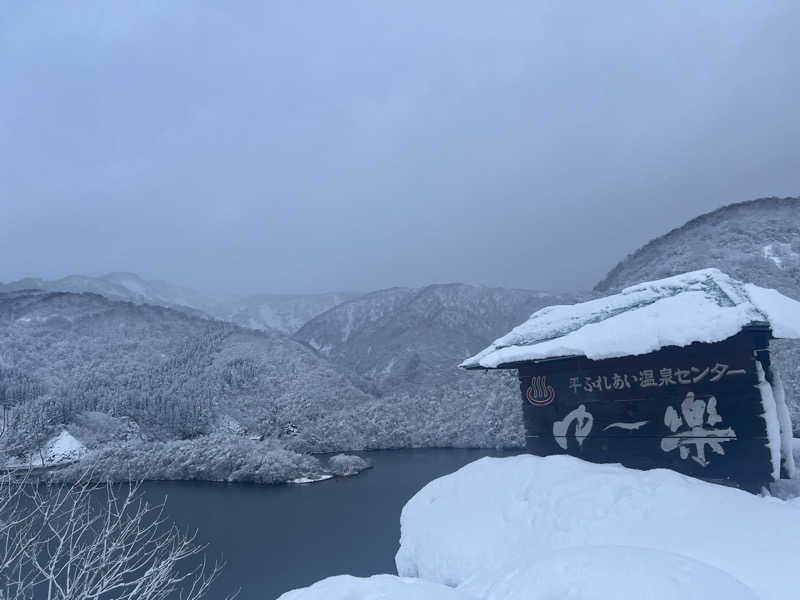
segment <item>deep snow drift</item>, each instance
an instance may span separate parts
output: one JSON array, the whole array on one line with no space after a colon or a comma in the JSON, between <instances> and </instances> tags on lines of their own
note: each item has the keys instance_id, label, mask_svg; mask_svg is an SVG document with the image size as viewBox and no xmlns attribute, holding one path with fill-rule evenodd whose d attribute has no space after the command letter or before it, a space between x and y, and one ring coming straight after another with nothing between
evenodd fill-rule
<instances>
[{"instance_id":1,"label":"deep snow drift","mask_svg":"<svg viewBox=\"0 0 800 600\"><path fill-rule=\"evenodd\" d=\"M511 569L499 576L491 571L477 573L458 588L481 600L553 600L557 599L578 600L708 600L713 597L728 600L754 600L759 597L752 590L729 574L716 568L687 557L650 549L618 546L591 546L555 550L522 567Z\"/></svg>"},{"instance_id":2,"label":"deep snow drift","mask_svg":"<svg viewBox=\"0 0 800 600\"><path fill-rule=\"evenodd\" d=\"M474 600L471 596L464 594L440 584L426 582L418 579L397 577L390 575L378 575L367 578L360 578L347 575L326 578L308 587L288 592L280 596L280 600Z\"/></svg>"},{"instance_id":3,"label":"deep snow drift","mask_svg":"<svg viewBox=\"0 0 800 600\"><path fill-rule=\"evenodd\" d=\"M797 559L800 554L800 513L796 504L772 498L763 498L738 490L708 483L667 470L638 471L615 465L591 464L569 456L540 457L525 455L502 459L483 458L427 485L406 504L401 517L401 546L396 558L398 574L456 587L486 600L551 597L608 598L607 591L616 589L616 598L642 598L644 581L659 582L678 597L751 597L748 587L764 600L792 598L800 587ZM556 596L538 595L549 588ZM598 546L615 546L620 548L592 549Z\"/></svg>"}]
</instances>

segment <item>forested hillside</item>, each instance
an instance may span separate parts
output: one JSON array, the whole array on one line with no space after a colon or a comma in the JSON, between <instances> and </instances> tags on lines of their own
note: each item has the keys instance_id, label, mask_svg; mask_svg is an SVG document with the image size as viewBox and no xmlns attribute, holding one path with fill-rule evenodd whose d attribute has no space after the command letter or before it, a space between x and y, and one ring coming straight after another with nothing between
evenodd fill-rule
<instances>
[{"instance_id":1,"label":"forested hillside","mask_svg":"<svg viewBox=\"0 0 800 600\"><path fill-rule=\"evenodd\" d=\"M72 277L56 282L25 280L6 285L0 296L0 404L5 420L0 429L0 451L8 457L28 457L65 428L92 451L99 470L121 474L126 466L156 464L164 452L195 457L196 467L162 466L160 471L190 477L211 477L197 465L208 460L208 448L228 444L220 456L257 456L258 480L274 480L288 463L296 470L307 464L299 453L418 446L515 446L523 442L516 377L506 373L465 373L457 365L546 305L572 303L580 298L532 291L453 284L383 290L364 295L262 296L216 304L170 284L156 285L129 274L114 274L101 278ZM738 278L800 297L800 200L770 198L732 205L700 217L650 243L621 262L595 288L596 295L642 281L713 265ZM789 387L795 422L800 424L800 349L795 342L776 342L774 355ZM188 301L242 325L219 321L193 308L155 306ZM24 290L30 286L99 290L102 294ZM291 337L269 325L293 331L306 318L311 318Z\"/></svg>"},{"instance_id":2,"label":"forested hillside","mask_svg":"<svg viewBox=\"0 0 800 600\"><path fill-rule=\"evenodd\" d=\"M330 293L328 294L260 294L219 302L211 312L216 317L252 329L276 329L285 333L294 333L314 317L344 302L359 296L355 293Z\"/></svg>"},{"instance_id":3,"label":"forested hillside","mask_svg":"<svg viewBox=\"0 0 800 600\"><path fill-rule=\"evenodd\" d=\"M25 456L65 426L90 447L98 448L135 439L153 443L212 435L261 436L288 449L305 452L413 446L487 446L513 444L519 440L518 424L503 397L483 396L474 404L471 397L411 396L378 397L356 376L309 348L276 331L254 331L160 307L112 301L98 295L45 292L17 292L0 295L0 400L6 409L7 426L0 442L7 456Z\"/></svg>"},{"instance_id":4,"label":"forested hillside","mask_svg":"<svg viewBox=\"0 0 800 600\"><path fill-rule=\"evenodd\" d=\"M681 227L651 241L616 265L594 289L602 294L644 281L652 280L706 267L716 267L737 279L777 290L795 299L800 299L800 198L764 198L729 205L695 218ZM784 382L788 388L796 432L800 431L800 342L776 340L772 344L774 358L784 376Z\"/></svg>"},{"instance_id":5,"label":"forested hillside","mask_svg":"<svg viewBox=\"0 0 800 600\"><path fill-rule=\"evenodd\" d=\"M527 318L536 310L546 305L573 301L569 298L528 290L479 287L461 284L430 285L421 289L394 288L375 292L343 304L311 320L294 337L373 383L377 394L388 401L427 403L460 406L473 414L475 427L498 427L479 412L490 402L498 402L505 412L502 423L515 423L516 434L521 435L521 420L516 377L505 373L480 374L464 372L457 367L458 363Z\"/></svg>"},{"instance_id":6,"label":"forested hillside","mask_svg":"<svg viewBox=\"0 0 800 600\"><path fill-rule=\"evenodd\" d=\"M317 349L326 356L374 382L382 393L391 393L399 391L422 392L441 384L453 384L465 379L465 374L457 368L458 363L530 316L535 310L550 304L571 301L565 297L528 290L480 287L461 284L430 285L421 289L394 288L375 292L341 305L311 320L294 337Z\"/></svg>"},{"instance_id":7,"label":"forested hillside","mask_svg":"<svg viewBox=\"0 0 800 600\"><path fill-rule=\"evenodd\" d=\"M697 217L664 235L649 242L617 264L594 289L599 292L605 292L643 281L659 279L681 273L708 267L716 267L737 279L776 289L792 297L800 297L800 198L764 198L729 205Z\"/></svg>"}]
</instances>

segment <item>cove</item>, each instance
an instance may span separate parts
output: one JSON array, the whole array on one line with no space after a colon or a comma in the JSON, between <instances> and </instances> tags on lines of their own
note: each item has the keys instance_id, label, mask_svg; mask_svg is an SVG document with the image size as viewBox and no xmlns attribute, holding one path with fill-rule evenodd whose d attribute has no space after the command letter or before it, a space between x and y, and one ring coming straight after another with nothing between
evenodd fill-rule
<instances>
[{"instance_id":1,"label":"cove","mask_svg":"<svg viewBox=\"0 0 800 600\"><path fill-rule=\"evenodd\" d=\"M167 499L166 512L179 528L198 529L198 542L208 544L207 555L211 561L221 557L227 564L209 593L208 598L221 598L240 588L240 600L270 600L291 589L305 586L325 577L340 574L363 576L379 573L395 573L394 556L398 548L400 512L405 502L427 483L484 456L508 456L518 452L483 449L405 449L357 453L372 462L374 467L352 477L337 478L313 484L268 486L198 482L148 482L142 487L147 500L155 504Z\"/></svg>"}]
</instances>

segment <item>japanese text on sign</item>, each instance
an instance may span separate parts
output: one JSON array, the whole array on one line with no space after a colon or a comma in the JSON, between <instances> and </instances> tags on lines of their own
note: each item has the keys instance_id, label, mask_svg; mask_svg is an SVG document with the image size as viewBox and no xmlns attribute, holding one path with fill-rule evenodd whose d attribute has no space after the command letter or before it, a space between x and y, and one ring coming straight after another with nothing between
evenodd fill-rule
<instances>
[{"instance_id":1,"label":"japanese text on sign","mask_svg":"<svg viewBox=\"0 0 800 600\"><path fill-rule=\"evenodd\" d=\"M571 377L569 386L574 394L581 390L585 392L607 391L631 389L635 387L643 388L688 385L703 382L716 383L726 377L746 374L746 369L730 369L728 364L718 363L703 369L693 366L685 369L662 368L658 370L642 370L635 374L628 373L607 375L576 377Z\"/></svg>"}]
</instances>

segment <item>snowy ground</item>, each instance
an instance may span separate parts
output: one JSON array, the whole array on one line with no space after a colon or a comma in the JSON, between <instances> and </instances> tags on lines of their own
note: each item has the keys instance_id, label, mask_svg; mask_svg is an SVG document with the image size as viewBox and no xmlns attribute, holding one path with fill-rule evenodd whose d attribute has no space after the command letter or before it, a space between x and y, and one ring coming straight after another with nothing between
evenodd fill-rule
<instances>
[{"instance_id":1,"label":"snowy ground","mask_svg":"<svg viewBox=\"0 0 800 600\"><path fill-rule=\"evenodd\" d=\"M281 596L279 600L470 600L474 599L470 596L442 585L423 581L419 579L398 577L391 575L378 575L366 578L361 578L343 575L325 579L306 588L291 591Z\"/></svg>"},{"instance_id":2,"label":"snowy ground","mask_svg":"<svg viewBox=\"0 0 800 600\"><path fill-rule=\"evenodd\" d=\"M708 483L667 470L638 471L615 465L591 464L569 456L540 457L523 455L502 459L484 458L427 485L406 504L401 515L401 546L395 560L400 577L386 575L367 578L335 577L284 595L280 600L395 600L470 600L623 600L660 599L703 600L707 598L781 600L795 597L800 587L800 569L796 568L800 550L800 502L752 495L744 491Z\"/></svg>"}]
</instances>

